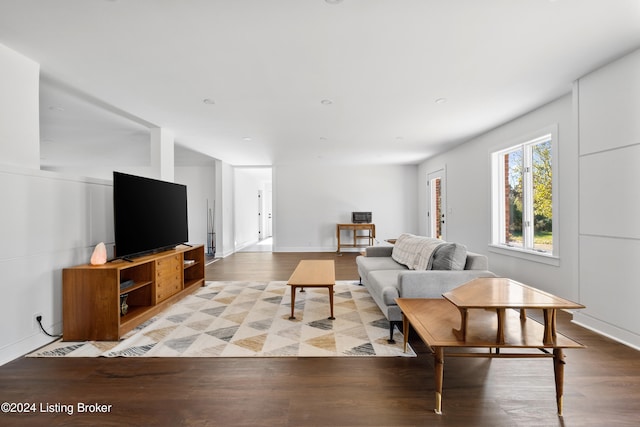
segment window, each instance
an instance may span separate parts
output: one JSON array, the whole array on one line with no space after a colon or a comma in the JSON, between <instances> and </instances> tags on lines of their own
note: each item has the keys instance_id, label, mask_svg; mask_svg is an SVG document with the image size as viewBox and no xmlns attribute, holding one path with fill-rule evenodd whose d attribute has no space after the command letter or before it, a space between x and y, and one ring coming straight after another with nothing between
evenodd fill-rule
<instances>
[{"instance_id":1,"label":"window","mask_svg":"<svg viewBox=\"0 0 640 427\"><path fill-rule=\"evenodd\" d=\"M553 196L555 183L554 165L555 139L556 132L547 130L521 143L516 144L492 153L492 222L492 243L495 247L544 255L552 255L556 252L554 235L558 233L554 228L554 217L555 205Z\"/></svg>"}]
</instances>

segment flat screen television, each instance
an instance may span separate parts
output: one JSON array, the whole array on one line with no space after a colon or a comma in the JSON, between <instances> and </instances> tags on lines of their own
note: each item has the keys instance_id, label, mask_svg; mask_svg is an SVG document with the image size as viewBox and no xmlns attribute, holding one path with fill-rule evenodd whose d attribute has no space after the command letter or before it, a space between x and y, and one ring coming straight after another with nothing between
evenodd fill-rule
<instances>
[{"instance_id":1,"label":"flat screen television","mask_svg":"<svg viewBox=\"0 0 640 427\"><path fill-rule=\"evenodd\" d=\"M115 258L129 258L172 248L188 241L187 196L187 189L185 185L137 176L113 171L113 180L114 226L115 238Z\"/></svg>"}]
</instances>

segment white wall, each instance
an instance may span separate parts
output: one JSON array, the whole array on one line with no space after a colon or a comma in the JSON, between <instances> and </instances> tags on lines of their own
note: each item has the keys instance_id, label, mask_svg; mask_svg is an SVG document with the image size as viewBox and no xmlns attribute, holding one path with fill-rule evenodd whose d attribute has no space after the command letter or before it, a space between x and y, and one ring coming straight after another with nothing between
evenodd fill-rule
<instances>
[{"instance_id":1,"label":"white wall","mask_svg":"<svg viewBox=\"0 0 640 427\"><path fill-rule=\"evenodd\" d=\"M572 117L573 111L571 94L561 98L472 140L450 151L424 162L419 169L420 190L419 217L425 219L419 223L420 234L426 234L426 174L446 165L447 177L446 189L448 202L446 207L452 211L447 217L447 240L465 244L470 250L488 255L490 269L499 275L509 277L573 300L579 300L577 273L578 251L578 197L577 142ZM559 149L558 160L558 188L554 190L554 196L559 199L559 218L554 218L554 232L559 234L559 266L551 265L489 251L491 227L490 212L490 153L502 145L553 124L557 124Z\"/></svg>"},{"instance_id":2,"label":"white wall","mask_svg":"<svg viewBox=\"0 0 640 427\"><path fill-rule=\"evenodd\" d=\"M3 243L0 247L0 292L3 296L3 308L0 312L0 365L7 362L51 341L34 325L34 314L42 314L44 327L51 333L60 334L62 317L62 268L88 262L93 249L99 241L108 241L113 238L112 191L111 183L98 180L66 177L57 173L4 166L0 166L0 193L5 207L0 211L0 235Z\"/></svg>"},{"instance_id":3,"label":"white wall","mask_svg":"<svg viewBox=\"0 0 640 427\"><path fill-rule=\"evenodd\" d=\"M234 241L235 237L234 204L234 172L232 166L219 160L215 160L215 177L216 205L215 209L216 213L215 218L216 240L216 257L225 257L233 253L235 249L235 245Z\"/></svg>"},{"instance_id":4,"label":"white wall","mask_svg":"<svg viewBox=\"0 0 640 427\"><path fill-rule=\"evenodd\" d=\"M579 110L580 147L579 154L580 180L579 188L580 202L580 299L588 307L576 316L577 322L640 349L640 312L637 307L640 300L640 192L640 50L639 50L580 79L576 86Z\"/></svg>"},{"instance_id":5,"label":"white wall","mask_svg":"<svg viewBox=\"0 0 640 427\"><path fill-rule=\"evenodd\" d=\"M40 164L39 131L39 64L11 50L0 44L0 160L2 164L38 169Z\"/></svg>"},{"instance_id":6,"label":"white wall","mask_svg":"<svg viewBox=\"0 0 640 427\"><path fill-rule=\"evenodd\" d=\"M187 186L189 237L190 244L205 244L205 252L208 248L207 243L207 225L208 209L213 209L213 203L215 199L215 174L213 159L210 166L186 166L176 167L174 171L176 183L183 184Z\"/></svg>"},{"instance_id":7,"label":"white wall","mask_svg":"<svg viewBox=\"0 0 640 427\"><path fill-rule=\"evenodd\" d=\"M404 232L417 233L417 166L349 166L279 165L274 168L273 194L274 212L274 251L284 252L297 251L337 251L336 223L351 223L351 211L371 211L376 228L377 240L382 243L385 239L394 238Z\"/></svg>"}]
</instances>

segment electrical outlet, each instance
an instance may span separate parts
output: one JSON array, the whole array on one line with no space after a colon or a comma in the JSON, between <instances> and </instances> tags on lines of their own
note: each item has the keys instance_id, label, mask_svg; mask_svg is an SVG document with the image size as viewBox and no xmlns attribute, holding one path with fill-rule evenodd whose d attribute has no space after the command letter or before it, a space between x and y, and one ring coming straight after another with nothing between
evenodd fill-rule
<instances>
[{"instance_id":1,"label":"electrical outlet","mask_svg":"<svg viewBox=\"0 0 640 427\"><path fill-rule=\"evenodd\" d=\"M40 312L33 314L32 328L35 330L39 330L40 326L39 325L38 318L39 316L42 321L42 313L38 313Z\"/></svg>"}]
</instances>

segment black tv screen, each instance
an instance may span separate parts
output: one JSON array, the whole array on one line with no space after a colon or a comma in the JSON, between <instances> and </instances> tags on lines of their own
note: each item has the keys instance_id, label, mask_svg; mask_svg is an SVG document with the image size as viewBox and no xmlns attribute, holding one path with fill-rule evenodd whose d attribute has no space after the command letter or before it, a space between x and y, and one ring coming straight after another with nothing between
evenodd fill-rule
<instances>
[{"instance_id":1,"label":"black tv screen","mask_svg":"<svg viewBox=\"0 0 640 427\"><path fill-rule=\"evenodd\" d=\"M131 175L114 171L113 178L114 224L115 240L115 258L126 258L167 249L188 241L187 196L187 189L185 185Z\"/></svg>"}]
</instances>

